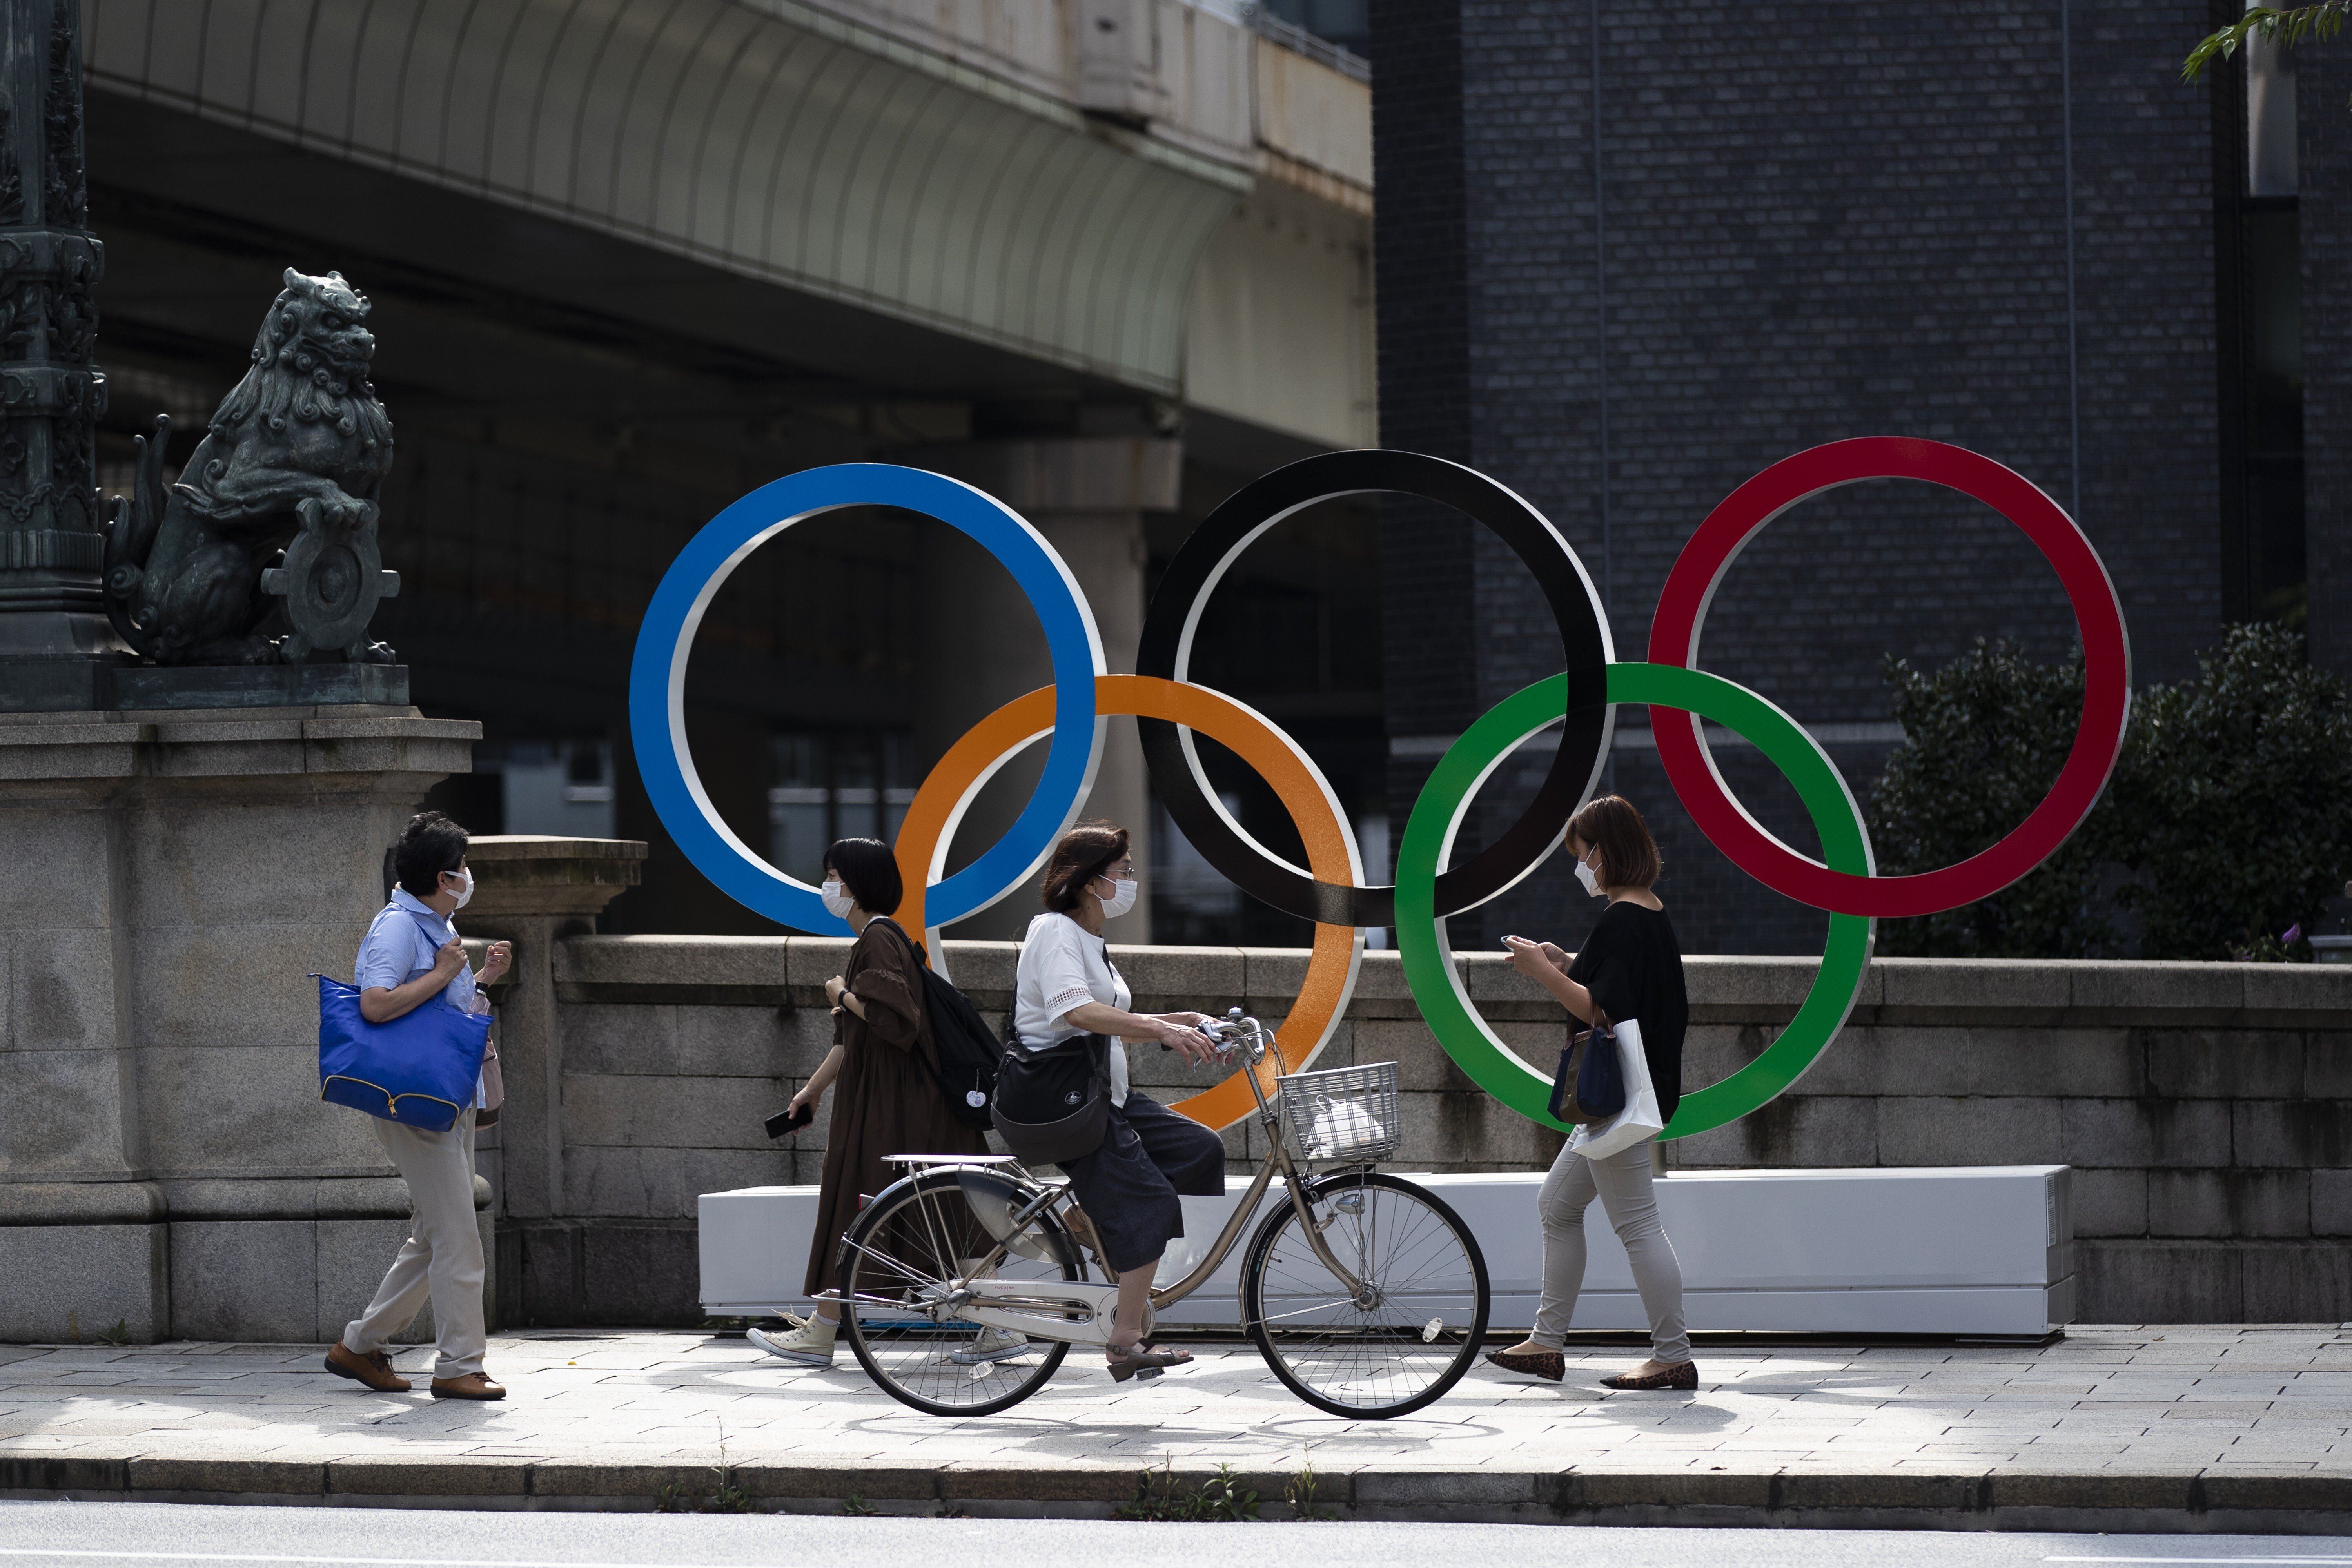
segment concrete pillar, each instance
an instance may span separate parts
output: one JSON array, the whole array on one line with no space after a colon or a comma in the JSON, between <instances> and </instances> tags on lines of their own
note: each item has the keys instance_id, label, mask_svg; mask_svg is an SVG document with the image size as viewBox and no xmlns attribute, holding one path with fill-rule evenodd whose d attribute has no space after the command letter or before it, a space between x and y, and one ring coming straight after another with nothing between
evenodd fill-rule
<instances>
[{"instance_id":1,"label":"concrete pillar","mask_svg":"<svg viewBox=\"0 0 2352 1568\"><path fill-rule=\"evenodd\" d=\"M382 900L382 857L420 796L443 775L468 769L477 724L424 720L411 708L0 713L0 967L9 1005L0 1023L0 1340L90 1339L121 1322L128 1337L314 1342L332 1337L365 1303L405 1233L409 1204L363 1115L318 1100L316 972L348 978L361 936Z\"/></svg>"},{"instance_id":2,"label":"concrete pillar","mask_svg":"<svg viewBox=\"0 0 2352 1568\"><path fill-rule=\"evenodd\" d=\"M978 443L908 454L900 460L961 479L988 491L1029 519L1067 563L1093 610L1110 673L1132 673L1144 614L1148 559L1142 513L1176 507L1182 457L1180 441L1133 437L1079 437ZM918 701L917 751L927 764L986 712L1052 679L1045 644L1032 612L1007 574L991 567L977 548L940 529L923 565L925 609L924 686ZM1081 816L1109 818L1129 828L1138 866L1150 865L1151 798L1134 721L1113 718L1094 790ZM1009 826L1036 777L1045 750L1041 742L1023 766L1008 767L963 823L958 840L967 859ZM991 910L956 925L951 934L965 938L1017 938L1039 907L1033 892L1016 892ZM1107 930L1112 942L1138 944L1150 941L1150 915L1148 897Z\"/></svg>"},{"instance_id":3,"label":"concrete pillar","mask_svg":"<svg viewBox=\"0 0 2352 1568\"><path fill-rule=\"evenodd\" d=\"M553 976L554 945L564 937L593 931L596 915L618 894L639 883L649 847L643 841L579 839L544 836L488 836L470 839L467 861L477 881L475 896L458 920L470 946L501 939L514 943L513 967L491 994L499 1008L498 1047L506 1096L499 1121L477 1144L485 1176L492 1183L499 1222L492 1271L510 1323L534 1321L532 1276L570 1281L575 1235L555 1220L568 1211L563 1168L562 1042Z\"/></svg>"}]
</instances>

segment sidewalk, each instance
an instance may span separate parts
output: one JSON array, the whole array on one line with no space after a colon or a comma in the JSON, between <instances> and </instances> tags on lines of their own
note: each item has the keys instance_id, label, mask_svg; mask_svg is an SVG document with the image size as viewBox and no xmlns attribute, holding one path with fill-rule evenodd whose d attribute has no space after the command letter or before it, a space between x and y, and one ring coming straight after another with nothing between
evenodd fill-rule
<instances>
[{"instance_id":1,"label":"sidewalk","mask_svg":"<svg viewBox=\"0 0 2352 1568\"><path fill-rule=\"evenodd\" d=\"M322 1347L174 1343L152 1347L0 1346L0 1495L499 1508L649 1508L665 1484L709 1489L722 1461L761 1508L838 1512L853 1494L884 1511L1101 1515L1133 1496L1139 1472L1171 1465L1178 1492L1227 1462L1281 1512L1284 1481L1311 1460L1320 1505L1344 1517L2092 1530L2352 1531L2352 1326L2087 1327L2048 1347L1700 1345L1698 1393L1601 1393L1591 1381L1640 1357L1615 1346L1572 1355L1568 1384L1538 1384L1478 1366L1444 1401L1400 1421L1348 1423L1290 1398L1248 1345L1195 1346L1199 1364L1150 1384L1114 1385L1076 1350L1045 1391L1001 1416L942 1421L898 1405L868 1384L844 1346L832 1371L798 1371L759 1355L739 1337L652 1331L546 1331L494 1338L488 1369L513 1391L501 1405L434 1401L424 1393L425 1349L396 1357L419 1387L412 1395L373 1395L321 1370Z\"/></svg>"}]
</instances>

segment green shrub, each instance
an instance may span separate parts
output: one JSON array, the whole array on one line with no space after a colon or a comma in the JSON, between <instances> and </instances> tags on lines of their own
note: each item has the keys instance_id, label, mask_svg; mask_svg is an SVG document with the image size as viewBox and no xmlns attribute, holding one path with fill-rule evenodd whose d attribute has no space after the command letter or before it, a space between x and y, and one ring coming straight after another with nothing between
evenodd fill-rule
<instances>
[{"instance_id":1,"label":"green shrub","mask_svg":"<svg viewBox=\"0 0 2352 1568\"><path fill-rule=\"evenodd\" d=\"M1979 641L1968 655L1930 675L1890 656L1882 668L1906 739L1890 758L1867 810L1868 826L1880 875L1912 874L1954 864L1989 847L2021 822L2048 791L2073 744L2081 706L2083 670L2079 656L2062 666L2036 665L2007 645ZM1996 895L1960 909L1914 919L1881 921L1877 951L1891 955L1995 957L2103 956L2117 940L2107 912L2096 898L2100 854L2092 835L2079 830L2044 866Z\"/></svg>"},{"instance_id":2,"label":"green shrub","mask_svg":"<svg viewBox=\"0 0 2352 1568\"><path fill-rule=\"evenodd\" d=\"M2185 959L2309 957L2308 944L2284 935L2312 929L2352 868L2352 696L2341 679L2307 665L2298 633L2275 624L2233 626L2191 680L2137 693L2123 752L2104 798L2057 855L2011 888L1963 910L1879 925L1879 951L1891 954L2022 957L2119 956L2121 910L2137 919L2140 956ZM2054 779L2074 738L2082 683L2081 661L2038 666L2006 646L1984 644L1932 675L1891 658L1885 668L1907 739L1888 761L1868 814L1882 874L1903 874L1950 864L1985 848L2021 821Z\"/></svg>"},{"instance_id":3,"label":"green shrub","mask_svg":"<svg viewBox=\"0 0 2352 1568\"><path fill-rule=\"evenodd\" d=\"M2199 678L2177 686L2150 688L2136 704L2123 757L2105 805L2111 819L2110 853L2134 870L2116 900L2138 916L2145 956L2194 959L2274 956L2284 932L2315 927L2325 900L2340 891L2352 867L2352 701L2344 680L2305 662L2300 635L2281 626L2261 624L2231 627L2219 651L2200 658ZM2310 948L2297 937L2293 955L2308 960Z\"/></svg>"}]
</instances>

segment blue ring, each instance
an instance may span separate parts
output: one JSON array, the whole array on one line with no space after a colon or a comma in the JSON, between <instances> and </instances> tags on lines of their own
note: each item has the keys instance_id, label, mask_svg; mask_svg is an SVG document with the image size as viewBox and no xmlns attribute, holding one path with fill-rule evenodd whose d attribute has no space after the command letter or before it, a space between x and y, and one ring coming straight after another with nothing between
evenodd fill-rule
<instances>
[{"instance_id":1,"label":"blue ring","mask_svg":"<svg viewBox=\"0 0 2352 1568\"><path fill-rule=\"evenodd\" d=\"M1028 521L985 492L944 476L889 464L844 464L805 470L766 484L729 506L700 531L670 565L646 610L635 649L629 688L632 739L641 776L659 820L691 862L727 895L776 922L816 934L848 934L847 923L825 911L818 890L774 868L728 829L708 800L692 765L683 729L684 679L695 633L713 595L752 550L797 522L832 510L858 505L886 505L930 516L970 536L1010 571L1041 620L1051 657L1056 695L1054 736L1042 776L1018 819L988 852L926 893L926 919L940 926L985 909L1035 871L1088 795L1099 758L1101 726L1096 710L1096 678L1106 672L1100 640L1088 606L1065 563ZM993 628L974 626L969 635L989 637Z\"/></svg>"}]
</instances>

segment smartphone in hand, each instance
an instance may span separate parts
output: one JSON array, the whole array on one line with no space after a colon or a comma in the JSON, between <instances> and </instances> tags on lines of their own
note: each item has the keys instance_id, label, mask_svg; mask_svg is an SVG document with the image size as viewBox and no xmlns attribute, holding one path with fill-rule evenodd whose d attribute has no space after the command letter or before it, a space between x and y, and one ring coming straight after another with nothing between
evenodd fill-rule
<instances>
[{"instance_id":1,"label":"smartphone in hand","mask_svg":"<svg viewBox=\"0 0 2352 1568\"><path fill-rule=\"evenodd\" d=\"M797 1111L789 1110L779 1112L765 1119L764 1125L766 1135L772 1139L781 1138L806 1128L813 1123L814 1113L814 1103L803 1104Z\"/></svg>"}]
</instances>

